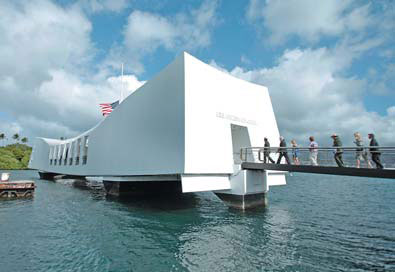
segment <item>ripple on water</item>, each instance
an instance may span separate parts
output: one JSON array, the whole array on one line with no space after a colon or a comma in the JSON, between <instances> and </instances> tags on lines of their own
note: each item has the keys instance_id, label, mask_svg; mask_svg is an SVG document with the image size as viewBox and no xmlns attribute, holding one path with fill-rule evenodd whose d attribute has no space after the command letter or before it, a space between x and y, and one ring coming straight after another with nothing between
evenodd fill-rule
<instances>
[{"instance_id":1,"label":"ripple on water","mask_svg":"<svg viewBox=\"0 0 395 272\"><path fill-rule=\"evenodd\" d=\"M369 179L296 174L288 178L288 186L272 187L269 196L269 208L243 212L228 209L213 193L205 193L149 198L116 199L107 197L100 188L90 188L81 183L77 189L72 180L65 180L59 183L37 180L38 187L34 198L0 202L0 257L0 271L228 271L395 271L395 200L393 196L395 185L392 181ZM36 177L36 173L19 171L12 176L20 178Z\"/></svg>"}]
</instances>

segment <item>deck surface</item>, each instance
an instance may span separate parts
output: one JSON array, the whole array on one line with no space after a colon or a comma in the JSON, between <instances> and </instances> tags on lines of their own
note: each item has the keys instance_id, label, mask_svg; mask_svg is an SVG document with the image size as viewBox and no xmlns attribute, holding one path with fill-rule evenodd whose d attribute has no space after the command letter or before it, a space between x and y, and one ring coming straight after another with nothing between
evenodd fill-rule
<instances>
[{"instance_id":1,"label":"deck surface","mask_svg":"<svg viewBox=\"0 0 395 272\"><path fill-rule=\"evenodd\" d=\"M250 162L243 162L241 166L243 170L244 169L257 170L274 170L281 171L298 172L320 174L340 175L366 177L395 179L395 169L372 169L364 168L344 167L318 166L295 165L281 164L270 164Z\"/></svg>"}]
</instances>

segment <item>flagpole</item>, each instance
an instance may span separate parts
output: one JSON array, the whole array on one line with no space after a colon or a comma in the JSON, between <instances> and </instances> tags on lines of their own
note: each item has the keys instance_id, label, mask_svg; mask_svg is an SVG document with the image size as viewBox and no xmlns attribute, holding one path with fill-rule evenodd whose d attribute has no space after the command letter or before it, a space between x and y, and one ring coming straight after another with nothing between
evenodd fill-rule
<instances>
[{"instance_id":1,"label":"flagpole","mask_svg":"<svg viewBox=\"0 0 395 272\"><path fill-rule=\"evenodd\" d=\"M120 94L120 98L119 102L121 103L123 99L123 84L124 86L123 81L123 67L124 69L123 64L122 62L121 67L121 87Z\"/></svg>"}]
</instances>

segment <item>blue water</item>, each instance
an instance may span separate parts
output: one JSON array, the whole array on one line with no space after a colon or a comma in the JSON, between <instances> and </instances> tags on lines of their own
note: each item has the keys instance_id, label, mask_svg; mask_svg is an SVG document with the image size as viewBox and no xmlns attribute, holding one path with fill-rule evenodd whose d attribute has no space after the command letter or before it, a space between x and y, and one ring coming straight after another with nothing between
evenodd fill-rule
<instances>
[{"instance_id":1,"label":"blue water","mask_svg":"<svg viewBox=\"0 0 395 272\"><path fill-rule=\"evenodd\" d=\"M272 187L269 194L269 205L266 209L244 212L229 209L212 193L189 194L178 197L126 200L110 199L100 190L75 188L69 180L58 183L39 180L35 171L20 171L11 173L14 179L36 178L37 188L34 199L0 200L0 271L395 271L395 180L344 177L320 175L296 174L287 178L288 186Z\"/></svg>"}]
</instances>

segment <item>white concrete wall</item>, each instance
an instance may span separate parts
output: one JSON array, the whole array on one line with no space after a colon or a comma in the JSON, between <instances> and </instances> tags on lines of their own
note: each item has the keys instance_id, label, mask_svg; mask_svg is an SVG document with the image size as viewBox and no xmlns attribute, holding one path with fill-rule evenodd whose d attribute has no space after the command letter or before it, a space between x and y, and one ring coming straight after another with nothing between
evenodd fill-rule
<instances>
[{"instance_id":1,"label":"white concrete wall","mask_svg":"<svg viewBox=\"0 0 395 272\"><path fill-rule=\"evenodd\" d=\"M233 162L231 128L231 124L247 126L252 146L264 146L264 137L268 137L270 142L274 146L279 144L279 133L269 95L266 87L244 81L214 68L189 55L185 55L185 118L186 122L185 127L185 173L233 173Z\"/></svg>"},{"instance_id":2,"label":"white concrete wall","mask_svg":"<svg viewBox=\"0 0 395 272\"><path fill-rule=\"evenodd\" d=\"M45 171L65 174L86 175L149 175L182 173L184 169L184 59L181 55L176 60L163 70L155 77L125 99L112 113L93 129L75 138L62 142L67 143L89 135L89 141L88 160L86 165L82 165L83 148L81 147L80 165L55 165L49 166L48 162L49 148L40 143L34 146L35 152L41 154L33 159L29 167Z\"/></svg>"},{"instance_id":3,"label":"white concrete wall","mask_svg":"<svg viewBox=\"0 0 395 272\"><path fill-rule=\"evenodd\" d=\"M231 124L247 127L251 146L264 146L264 137L268 137L273 147L278 145L279 133L267 88L235 78L208 65L187 54L182 54L170 65L128 97L106 118L95 127L79 136L65 141L42 139L36 142L30 167L49 172L88 176L112 176L185 174L184 177L201 174L220 175L233 173L233 156ZM74 160L72 165L55 165L49 165L49 145L75 143L80 139L82 143L85 136L89 136L89 144L87 165L83 165L83 149L81 145L80 164L75 166L76 151L73 152Z\"/></svg>"}]
</instances>

